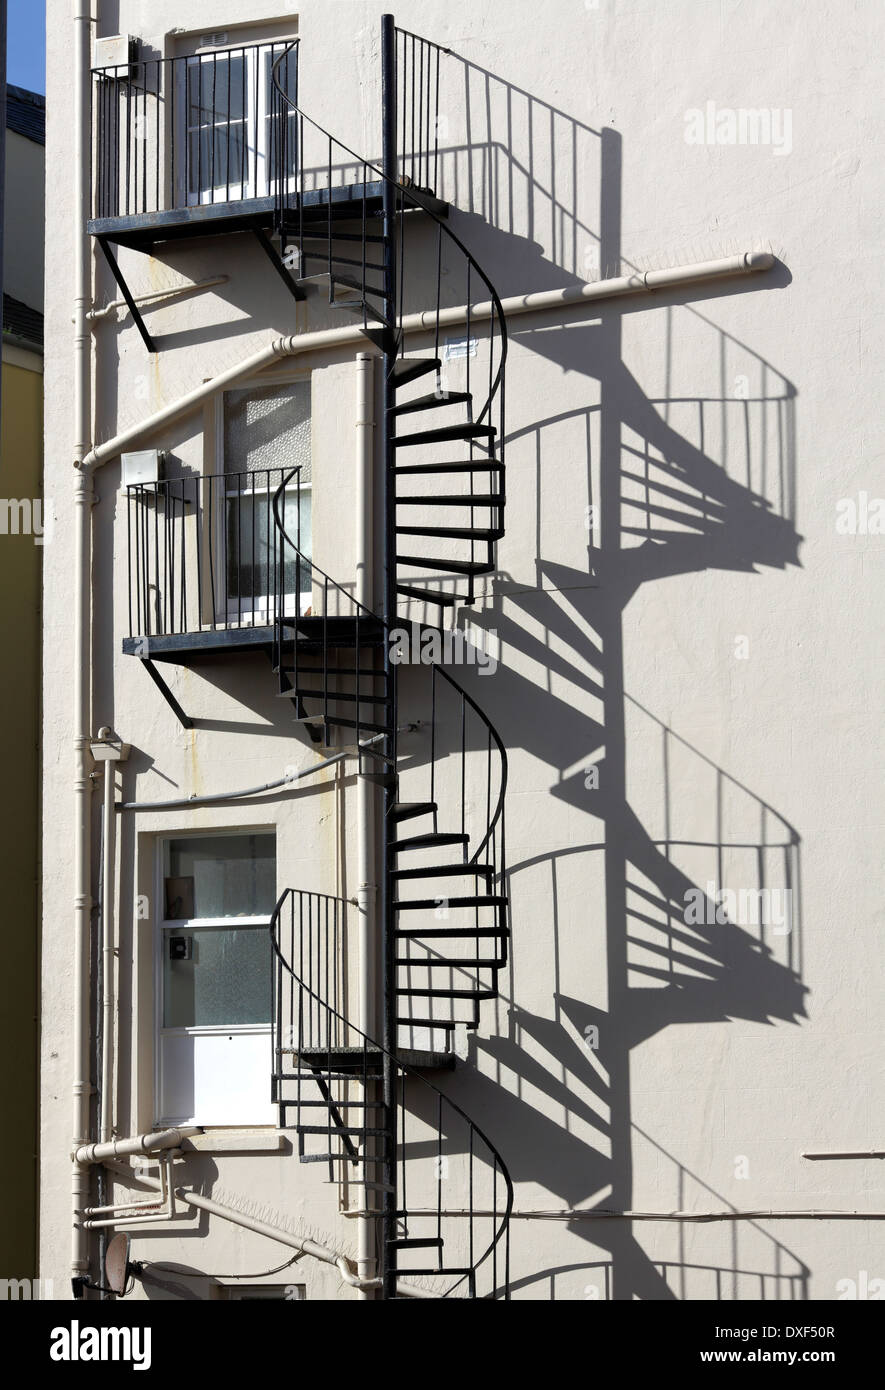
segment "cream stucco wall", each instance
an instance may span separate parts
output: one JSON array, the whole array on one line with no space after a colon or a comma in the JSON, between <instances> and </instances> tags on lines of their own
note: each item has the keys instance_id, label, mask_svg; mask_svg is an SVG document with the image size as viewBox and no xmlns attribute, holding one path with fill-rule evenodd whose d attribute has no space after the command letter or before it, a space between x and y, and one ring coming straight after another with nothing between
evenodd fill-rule
<instances>
[{"instance_id":1,"label":"cream stucco wall","mask_svg":"<svg viewBox=\"0 0 885 1390\"><path fill-rule=\"evenodd\" d=\"M881 657L877 631L884 538L836 531L839 500L884 491L873 440L881 330L870 292L883 179L868 142L880 98L868 58L882 38L877 6L652 4L435 3L398 7L397 22L455 50L444 98L443 177L455 227L504 295L764 246L779 258L765 277L514 320L508 387L508 528L473 618L501 643L496 675L465 677L510 749L509 842L513 965L468 1057L443 1085L494 1137L517 1184L513 1268L516 1298L832 1298L862 1271L885 1277L880 1223L797 1215L881 1211L885 1200L877 1161L808 1161L802 1152L881 1147ZM63 1285L68 1248L72 862L71 595L72 239L68 7L49 0L48 175L67 213L54 221L47 301L46 491L57 509L54 542L45 549L45 805L41 1273ZM126 631L125 534L116 460L97 474L93 731L108 723L134 748L121 782L126 799L184 796L268 780L315 755L281 714L268 667L253 656L195 671L167 668L172 689L198 726L186 733L120 642ZM96 440L106 439L282 332L330 323L313 303L297 311L249 239L228 237L120 256L136 293L225 273L229 284L149 313L161 352L151 360L126 314L96 326ZM348 895L354 890L354 783L332 773L287 798L124 820L120 836L121 1019L134 1030L122 1049L120 1127L128 1134L153 1122L149 919L134 920L135 892L148 892L150 837L183 828L274 824L279 838L280 883ZM379 4L306 2L299 9L303 106L355 148L377 153ZM298 362L312 371L317 562L344 583L353 581L354 350ZM192 1160L193 1174L353 1253L356 1238L331 1186L289 1154L216 1154ZM269 1268L283 1258L264 1238L186 1217L179 1237L139 1235L136 1255L199 1270ZM709 884L793 892L790 933L683 921L685 893ZM173 28L222 30L230 15L217 0L103 4L99 31L140 34L161 50ZM790 146L687 144L685 112L708 107L791 112ZM196 414L157 441L186 466L201 467L203 418ZM706 1224L654 1220L671 1211L789 1213ZM303 1262L309 1297L332 1297L336 1276ZM648 1220L592 1219L592 1208L643 1213ZM117 297L104 266L97 268L97 302Z\"/></svg>"}]
</instances>

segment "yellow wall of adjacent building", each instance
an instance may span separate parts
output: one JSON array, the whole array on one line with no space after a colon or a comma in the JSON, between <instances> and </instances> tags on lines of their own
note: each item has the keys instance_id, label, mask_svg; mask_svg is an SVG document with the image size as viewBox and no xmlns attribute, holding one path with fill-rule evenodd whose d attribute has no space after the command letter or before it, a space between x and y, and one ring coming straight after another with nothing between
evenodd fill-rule
<instances>
[{"instance_id":1,"label":"yellow wall of adjacent building","mask_svg":"<svg viewBox=\"0 0 885 1390\"><path fill-rule=\"evenodd\" d=\"M37 1077L37 1030L39 938L38 762L40 734L40 591L42 550L33 534L10 534L14 527L6 521L6 503L13 498L33 501L42 497L43 378L41 357L4 346L2 372L2 437L0 441L0 507L0 531L0 587L4 600L0 614L0 647L3 653L2 708L2 762L5 790L0 800L0 877L4 886L0 916L3 960L0 976L0 1051L7 1062L0 1071L0 1109L9 1137L16 1136L16 1143L4 1145L0 1159L0 1190L15 1197L6 1203L2 1244L5 1276L23 1278L36 1275Z\"/></svg>"}]
</instances>

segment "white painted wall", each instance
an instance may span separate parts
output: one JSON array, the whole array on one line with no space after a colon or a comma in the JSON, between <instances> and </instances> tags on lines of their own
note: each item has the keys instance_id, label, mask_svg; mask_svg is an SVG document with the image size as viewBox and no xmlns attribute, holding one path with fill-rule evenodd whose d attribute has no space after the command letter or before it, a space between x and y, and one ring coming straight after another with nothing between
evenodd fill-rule
<instances>
[{"instance_id":1,"label":"white painted wall","mask_svg":"<svg viewBox=\"0 0 885 1390\"><path fill-rule=\"evenodd\" d=\"M652 4L423 3L399 6L397 22L455 50L445 104L444 190L458 206L451 220L505 295L601 275L770 246L780 260L773 273L731 285L513 321L509 380L507 529L479 619L502 643L498 673L469 683L510 747L509 848L513 913L513 970L465 1065L444 1086L494 1137L517 1184L513 1269L517 1298L832 1298L885 1271L878 1223L795 1217L799 1212L880 1212L885 1202L877 1161L808 1162L802 1151L880 1147L882 663L876 638L884 538L836 531L838 501L885 491L873 444L881 322L871 300L883 176L868 149L879 98L869 58L882 40L877 6ZM58 190L47 301L47 495L56 500L55 540L45 548L45 803L41 1275L64 1285L69 1207L71 816L71 204L68 6L49 0L48 185ZM125 624L125 537L114 462L97 476L94 729L109 723L134 747L123 785L128 799L210 792L271 778L314 755L282 721L268 670L250 658L200 673L171 669L172 690L203 727L185 734L135 661L119 655ZM225 272L229 285L150 313L162 351L152 362L125 314L96 328L96 440L109 437L281 332L326 324L312 308L294 313L256 247L231 238L122 258L136 293ZM135 1040L123 1050L122 1130L151 1125L151 920L133 921L134 894L150 892L149 839L182 828L275 824L282 886L353 892L354 784L325 773L329 787L255 805L142 817L120 835L121 1016ZM356 148L377 153L379 4L305 2L299 9L304 107ZM352 352L313 362L316 561L346 582L353 548ZM305 1231L353 1253L356 1238L332 1188L288 1154L216 1154L191 1161L219 1199L254 1200ZM284 1258L262 1238L186 1217L180 1240L139 1235L136 1254L201 1270L270 1267ZM793 891L791 933L684 923L684 893L708 884L751 889ZM99 33L138 33L158 46L175 27L223 29L232 11L216 2L103 5ZM687 110L790 112L791 146L687 144ZM592 1207L643 1212L775 1211L793 1216L709 1224L592 1219ZM199 467L198 415L158 442ZM332 1297L335 1273L303 1264L309 1297ZM117 297L104 267L98 269L97 303ZM680 491L693 498L692 525L679 522Z\"/></svg>"}]
</instances>

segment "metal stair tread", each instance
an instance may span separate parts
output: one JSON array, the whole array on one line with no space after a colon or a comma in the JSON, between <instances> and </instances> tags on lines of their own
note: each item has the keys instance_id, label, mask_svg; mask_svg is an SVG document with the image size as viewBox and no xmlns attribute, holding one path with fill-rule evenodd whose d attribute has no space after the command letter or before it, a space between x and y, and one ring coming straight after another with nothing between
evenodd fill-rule
<instances>
[{"instance_id":1,"label":"metal stair tread","mask_svg":"<svg viewBox=\"0 0 885 1390\"><path fill-rule=\"evenodd\" d=\"M400 868L391 871L391 877L399 880L425 877L446 876L481 876L489 879L495 876L495 869L490 865L478 865L450 863L440 865Z\"/></svg>"},{"instance_id":2,"label":"metal stair tread","mask_svg":"<svg viewBox=\"0 0 885 1390\"><path fill-rule=\"evenodd\" d=\"M464 989L421 987L403 986L399 985L396 989L397 997L406 997L488 1000L496 997L497 991L493 989Z\"/></svg>"},{"instance_id":3,"label":"metal stair tread","mask_svg":"<svg viewBox=\"0 0 885 1390\"><path fill-rule=\"evenodd\" d=\"M473 393L458 391L443 393L432 393L392 407L391 414L398 417L408 414L470 402L473 398Z\"/></svg>"},{"instance_id":4,"label":"metal stair tread","mask_svg":"<svg viewBox=\"0 0 885 1390\"><path fill-rule=\"evenodd\" d=\"M478 438L494 439L497 433L496 428L487 424L465 423L465 424L445 426L416 432L396 437L393 441L394 447L403 447L440 442L445 442Z\"/></svg>"},{"instance_id":5,"label":"metal stair tread","mask_svg":"<svg viewBox=\"0 0 885 1390\"><path fill-rule=\"evenodd\" d=\"M489 562L460 561L441 558L425 557L397 554L396 559L397 563L414 567L445 571L468 575L478 575L492 572L494 568L493 564Z\"/></svg>"},{"instance_id":6,"label":"metal stair tread","mask_svg":"<svg viewBox=\"0 0 885 1390\"><path fill-rule=\"evenodd\" d=\"M397 474L431 474L449 472L475 472L503 471L504 465L496 460L491 458L480 460L456 460L445 462L437 462L413 464L398 464L393 471Z\"/></svg>"},{"instance_id":7,"label":"metal stair tread","mask_svg":"<svg viewBox=\"0 0 885 1390\"><path fill-rule=\"evenodd\" d=\"M499 938L506 940L508 933L507 928L502 926L488 926L474 927L457 925L444 927L397 927L393 932L394 938L412 940L453 937L458 938Z\"/></svg>"},{"instance_id":8,"label":"metal stair tread","mask_svg":"<svg viewBox=\"0 0 885 1390\"><path fill-rule=\"evenodd\" d=\"M423 536L434 538L446 538L490 542L501 538L503 531L500 527L496 528L468 528L449 526L433 526L398 524L395 528L395 533L400 535Z\"/></svg>"},{"instance_id":9,"label":"metal stair tread","mask_svg":"<svg viewBox=\"0 0 885 1390\"><path fill-rule=\"evenodd\" d=\"M439 591L423 590L412 586L397 584L396 593L407 598L413 598L445 607L451 607L457 603L460 596Z\"/></svg>"},{"instance_id":10,"label":"metal stair tread","mask_svg":"<svg viewBox=\"0 0 885 1390\"><path fill-rule=\"evenodd\" d=\"M394 365L391 376L393 385L396 389L433 371L440 371L442 367L442 360L436 356L431 358L399 358Z\"/></svg>"},{"instance_id":11,"label":"metal stair tread","mask_svg":"<svg viewBox=\"0 0 885 1390\"><path fill-rule=\"evenodd\" d=\"M399 1249L432 1248L443 1249L444 1241L442 1237L397 1237L386 1241L387 1248Z\"/></svg>"},{"instance_id":12,"label":"metal stair tread","mask_svg":"<svg viewBox=\"0 0 885 1390\"><path fill-rule=\"evenodd\" d=\"M396 505L414 505L490 507L505 505L506 499L504 494L448 494L442 495L429 493L425 495L418 495L396 496Z\"/></svg>"},{"instance_id":13,"label":"metal stair tread","mask_svg":"<svg viewBox=\"0 0 885 1390\"><path fill-rule=\"evenodd\" d=\"M439 844L461 844L465 845L469 843L469 835L459 832L443 832L431 831L421 835L398 839L393 842L392 848L398 851L402 849L415 849L429 847Z\"/></svg>"},{"instance_id":14,"label":"metal stair tread","mask_svg":"<svg viewBox=\"0 0 885 1390\"><path fill-rule=\"evenodd\" d=\"M505 906L509 900L503 895L458 895L445 898L446 907L497 906ZM396 911L436 908L440 905L438 897L428 899L402 900L396 899L392 905Z\"/></svg>"}]
</instances>

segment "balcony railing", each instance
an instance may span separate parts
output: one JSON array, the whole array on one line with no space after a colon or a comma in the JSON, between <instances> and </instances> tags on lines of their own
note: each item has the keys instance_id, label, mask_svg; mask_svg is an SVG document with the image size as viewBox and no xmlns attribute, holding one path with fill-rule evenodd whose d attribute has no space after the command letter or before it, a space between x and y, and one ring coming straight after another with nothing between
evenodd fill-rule
<instances>
[{"instance_id":1,"label":"balcony railing","mask_svg":"<svg viewBox=\"0 0 885 1390\"><path fill-rule=\"evenodd\" d=\"M281 147L290 143L282 123L295 121L274 102L270 71L282 56L277 78L288 95L298 103L298 41L246 45L175 58L142 58L131 64L93 69L93 216L102 220L274 196Z\"/></svg>"},{"instance_id":2,"label":"balcony railing","mask_svg":"<svg viewBox=\"0 0 885 1390\"><path fill-rule=\"evenodd\" d=\"M93 68L93 218L114 219L267 198L291 209L304 189L351 184L360 180L360 161L331 165L331 154L293 108L298 106L299 40L286 40L232 47L168 58L140 57L133 63ZM408 32L396 30L397 135L399 170L402 181L427 190L436 187L445 119L440 113L441 57L449 51ZM269 74L281 58L277 78L289 101L282 101Z\"/></svg>"},{"instance_id":3,"label":"balcony railing","mask_svg":"<svg viewBox=\"0 0 885 1390\"><path fill-rule=\"evenodd\" d=\"M302 485L298 469L288 479L278 504L297 551L283 545L274 518L274 497L289 470L264 469L247 472L184 476L128 486L126 505L130 637L157 636L273 625L276 613L304 612L310 604L310 488Z\"/></svg>"}]
</instances>

